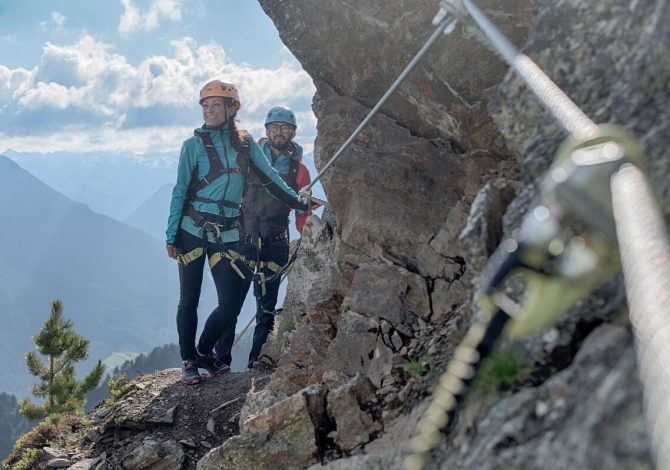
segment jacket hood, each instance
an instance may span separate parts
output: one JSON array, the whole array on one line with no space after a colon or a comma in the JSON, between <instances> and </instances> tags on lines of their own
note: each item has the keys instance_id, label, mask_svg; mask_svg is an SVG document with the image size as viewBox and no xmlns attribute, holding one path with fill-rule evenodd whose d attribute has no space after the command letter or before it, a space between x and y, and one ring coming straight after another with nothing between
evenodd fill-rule
<instances>
[{"instance_id":1,"label":"jacket hood","mask_svg":"<svg viewBox=\"0 0 670 470\"><path fill-rule=\"evenodd\" d=\"M290 156L290 157L298 161L302 161L303 151L302 147L297 143L293 141L291 141L294 151L288 155Z\"/></svg>"}]
</instances>

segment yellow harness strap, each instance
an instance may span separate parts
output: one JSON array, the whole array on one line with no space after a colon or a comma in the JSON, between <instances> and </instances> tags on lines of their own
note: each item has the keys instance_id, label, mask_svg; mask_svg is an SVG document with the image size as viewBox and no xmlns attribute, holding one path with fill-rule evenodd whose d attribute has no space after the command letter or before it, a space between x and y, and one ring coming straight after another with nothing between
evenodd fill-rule
<instances>
[{"instance_id":1,"label":"yellow harness strap","mask_svg":"<svg viewBox=\"0 0 670 470\"><path fill-rule=\"evenodd\" d=\"M266 294L266 275L260 269L267 268L275 273L277 273L284 267L272 261L259 261L259 272L256 273L255 281L257 282L261 289L261 297L264 297Z\"/></svg>"},{"instance_id":2,"label":"yellow harness strap","mask_svg":"<svg viewBox=\"0 0 670 470\"><path fill-rule=\"evenodd\" d=\"M259 263L259 268L263 268L266 267L275 273L282 269L282 266L272 261L266 262L267 261L263 261Z\"/></svg>"},{"instance_id":3,"label":"yellow harness strap","mask_svg":"<svg viewBox=\"0 0 670 470\"><path fill-rule=\"evenodd\" d=\"M215 253L209 257L209 264L211 270L219 261L220 261L222 257L220 252L216 252L218 253Z\"/></svg>"},{"instance_id":4,"label":"yellow harness strap","mask_svg":"<svg viewBox=\"0 0 670 470\"><path fill-rule=\"evenodd\" d=\"M180 254L177 259L179 264L186 266L191 262L195 260L204 254L204 251L202 247L198 247L185 254Z\"/></svg>"},{"instance_id":5,"label":"yellow harness strap","mask_svg":"<svg viewBox=\"0 0 670 470\"><path fill-rule=\"evenodd\" d=\"M261 288L261 297L265 297L266 295L266 289L265 274L261 272L259 272L258 274L257 272L257 277L258 283Z\"/></svg>"},{"instance_id":6,"label":"yellow harness strap","mask_svg":"<svg viewBox=\"0 0 670 470\"><path fill-rule=\"evenodd\" d=\"M245 279L244 275L238 266L236 261L241 261L246 264L247 264L246 258L236 251L232 250L228 250L224 252L218 252L209 257L209 264L211 270L224 257L229 260L232 268L238 275L241 279Z\"/></svg>"}]
</instances>

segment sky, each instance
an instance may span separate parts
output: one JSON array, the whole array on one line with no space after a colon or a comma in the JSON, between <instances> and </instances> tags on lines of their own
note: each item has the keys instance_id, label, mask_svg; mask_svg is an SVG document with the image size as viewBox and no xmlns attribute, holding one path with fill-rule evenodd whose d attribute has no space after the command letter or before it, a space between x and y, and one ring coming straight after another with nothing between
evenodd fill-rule
<instances>
[{"instance_id":1,"label":"sky","mask_svg":"<svg viewBox=\"0 0 670 470\"><path fill-rule=\"evenodd\" d=\"M0 154L10 149L21 152L90 151L115 151L127 153L178 152L182 142L203 122L197 99L202 84L214 78L237 84L241 96L240 127L249 130L257 139L262 134L264 113L273 105L287 105L295 110L298 120L298 140L309 154L313 147L316 120L311 110L311 102L315 89L311 80L279 38L276 28L255 0L110 0L95 2L88 0L0 0Z\"/></svg>"}]
</instances>

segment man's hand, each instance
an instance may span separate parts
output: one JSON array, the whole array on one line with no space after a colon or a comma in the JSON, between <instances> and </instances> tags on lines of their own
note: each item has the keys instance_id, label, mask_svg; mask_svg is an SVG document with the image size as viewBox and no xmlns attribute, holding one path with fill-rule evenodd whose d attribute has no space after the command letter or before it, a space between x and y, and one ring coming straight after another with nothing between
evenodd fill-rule
<instances>
[{"instance_id":1,"label":"man's hand","mask_svg":"<svg viewBox=\"0 0 670 470\"><path fill-rule=\"evenodd\" d=\"M309 190L301 189L298 194L298 201L307 205L309 205L311 197L311 190Z\"/></svg>"},{"instance_id":2,"label":"man's hand","mask_svg":"<svg viewBox=\"0 0 670 470\"><path fill-rule=\"evenodd\" d=\"M303 203L307 205L311 211L321 206L327 207L329 208L327 201L312 196L311 190L301 189L298 194L298 200Z\"/></svg>"},{"instance_id":3,"label":"man's hand","mask_svg":"<svg viewBox=\"0 0 670 470\"><path fill-rule=\"evenodd\" d=\"M176 246L167 243L166 247L168 256L173 259L177 259L179 254Z\"/></svg>"},{"instance_id":4,"label":"man's hand","mask_svg":"<svg viewBox=\"0 0 670 470\"><path fill-rule=\"evenodd\" d=\"M289 247L289 256L293 256L298 247L299 240L295 239L296 240L291 240Z\"/></svg>"}]
</instances>

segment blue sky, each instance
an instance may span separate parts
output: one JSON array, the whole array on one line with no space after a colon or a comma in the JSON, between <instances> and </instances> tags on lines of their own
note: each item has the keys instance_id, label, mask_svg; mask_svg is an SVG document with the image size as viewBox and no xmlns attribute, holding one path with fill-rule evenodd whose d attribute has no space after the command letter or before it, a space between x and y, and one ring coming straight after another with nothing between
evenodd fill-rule
<instances>
[{"instance_id":1,"label":"blue sky","mask_svg":"<svg viewBox=\"0 0 670 470\"><path fill-rule=\"evenodd\" d=\"M274 26L255 0L109 0L102 2L75 0L0 0L0 122L0 153L8 149L36 152L103 150L138 153L179 151L180 143L202 122L196 95L202 84L215 77L238 84L243 105L239 115L241 125L257 137L263 132L262 121L266 109L277 104L288 105L296 111L299 120L298 139L309 153L312 149L316 122L310 106L314 88L311 80L281 42Z\"/></svg>"}]
</instances>

